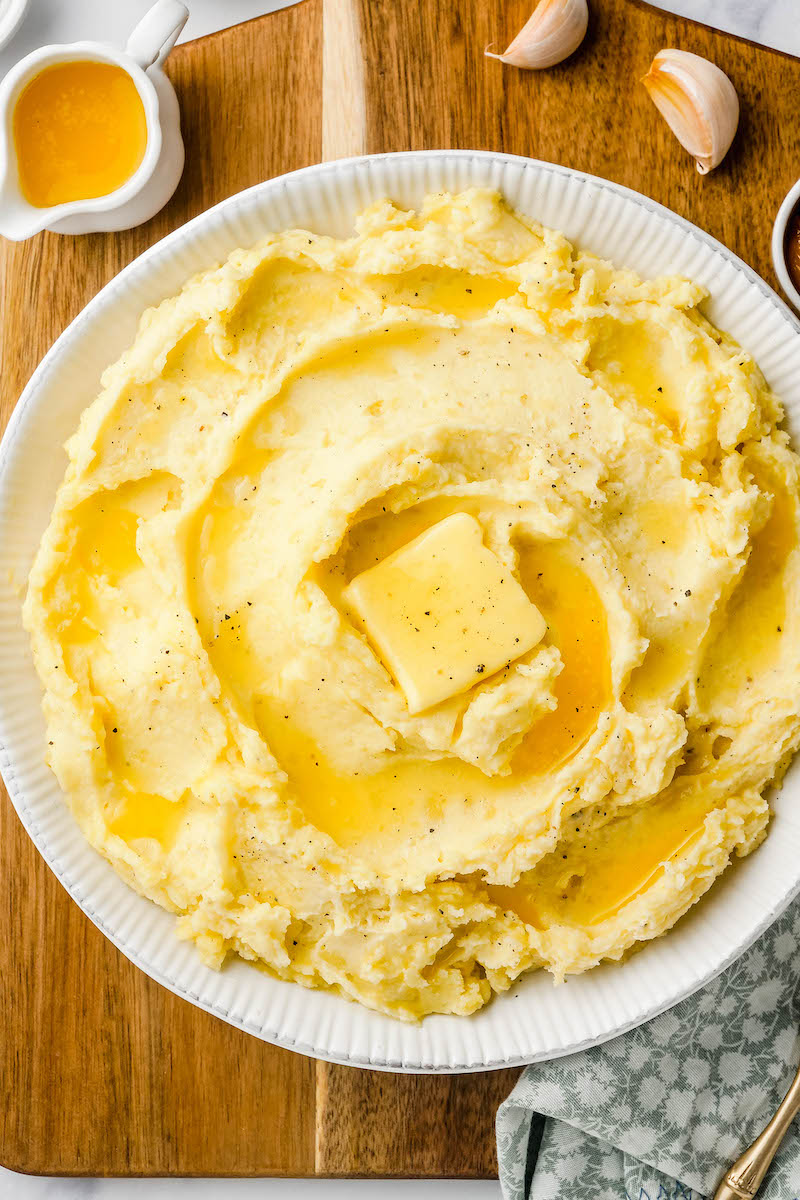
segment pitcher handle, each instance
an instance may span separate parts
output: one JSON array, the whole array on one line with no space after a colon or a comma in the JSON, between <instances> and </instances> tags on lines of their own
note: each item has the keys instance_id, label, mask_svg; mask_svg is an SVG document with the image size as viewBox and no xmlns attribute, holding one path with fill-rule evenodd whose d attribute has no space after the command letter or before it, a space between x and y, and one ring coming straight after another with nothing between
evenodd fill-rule
<instances>
[{"instance_id":1,"label":"pitcher handle","mask_svg":"<svg viewBox=\"0 0 800 1200\"><path fill-rule=\"evenodd\" d=\"M160 0L146 13L130 35L125 51L145 71L155 63L162 64L173 48L189 17L189 9L179 0Z\"/></svg>"}]
</instances>

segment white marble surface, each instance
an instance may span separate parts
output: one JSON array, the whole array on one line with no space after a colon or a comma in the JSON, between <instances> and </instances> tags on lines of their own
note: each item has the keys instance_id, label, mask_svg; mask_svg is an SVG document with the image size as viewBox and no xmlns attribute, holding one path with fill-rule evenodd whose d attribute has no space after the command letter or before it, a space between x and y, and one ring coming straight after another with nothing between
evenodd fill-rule
<instances>
[{"instance_id":1,"label":"white marble surface","mask_svg":"<svg viewBox=\"0 0 800 1200\"><path fill-rule=\"evenodd\" d=\"M328 1200L498 1200L499 1190L497 1183L470 1181L400 1181L176 1180L115 1180L43 1178L17 1175L0 1167L0 1200L218 1200ZM0 55L0 76L25 53L44 43L88 38L122 42L137 19L149 6L150 0L31 0L30 12L16 38ZM800 56L800 0L650 0L663 9L707 23ZM192 12L183 41L287 5L294 0L186 0ZM0 1102L10 1103L6 1095Z\"/></svg>"},{"instance_id":2,"label":"white marble surface","mask_svg":"<svg viewBox=\"0 0 800 1200\"><path fill-rule=\"evenodd\" d=\"M293 1180L198 1180L48 1179L13 1174L0 1168L0 1200L500 1200L499 1184L491 1181Z\"/></svg>"},{"instance_id":3,"label":"white marble surface","mask_svg":"<svg viewBox=\"0 0 800 1200\"><path fill-rule=\"evenodd\" d=\"M800 0L648 0L654 5L672 13L684 16L800 57Z\"/></svg>"}]
</instances>

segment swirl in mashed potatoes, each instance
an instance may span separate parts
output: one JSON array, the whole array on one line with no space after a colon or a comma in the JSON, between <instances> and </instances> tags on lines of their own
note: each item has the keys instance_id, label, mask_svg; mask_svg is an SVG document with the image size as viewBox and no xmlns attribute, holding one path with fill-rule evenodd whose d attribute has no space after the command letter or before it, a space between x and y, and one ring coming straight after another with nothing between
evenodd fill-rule
<instances>
[{"instance_id":1,"label":"swirl in mashed potatoes","mask_svg":"<svg viewBox=\"0 0 800 1200\"><path fill-rule=\"evenodd\" d=\"M45 693L50 763L87 838L137 891L177 914L178 931L214 966L233 952L307 986L334 988L368 1006L411 1020L432 1012L470 1014L528 970L544 966L560 980L665 932L768 827L767 787L780 779L800 733L798 461L780 428L781 409L752 360L699 313L704 290L679 277L647 281L573 248L563 236L509 211L493 192L429 196L418 213L375 203L347 241L291 230L240 251L143 316L135 343L108 372L68 446L70 463L30 578L25 615ZM351 582L456 513L478 522L477 540L545 621L541 640L427 709L411 703L352 601ZM457 559L445 568L471 581L471 563Z\"/></svg>"}]
</instances>

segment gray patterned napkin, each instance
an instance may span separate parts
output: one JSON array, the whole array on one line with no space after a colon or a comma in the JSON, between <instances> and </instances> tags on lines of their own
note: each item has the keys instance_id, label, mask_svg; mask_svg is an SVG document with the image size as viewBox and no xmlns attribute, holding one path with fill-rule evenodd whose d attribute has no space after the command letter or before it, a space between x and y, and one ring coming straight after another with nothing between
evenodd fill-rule
<instances>
[{"instance_id":1,"label":"gray patterned napkin","mask_svg":"<svg viewBox=\"0 0 800 1200\"><path fill-rule=\"evenodd\" d=\"M710 985L649 1023L597 1048L528 1068L497 1114L497 1139L502 1189L505 1200L699 1200L713 1194L724 1172L761 1131L787 1091L800 1055L800 901L796 901L743 957ZM759 1193L759 1200L800 1200L800 1126L795 1121Z\"/></svg>"}]
</instances>

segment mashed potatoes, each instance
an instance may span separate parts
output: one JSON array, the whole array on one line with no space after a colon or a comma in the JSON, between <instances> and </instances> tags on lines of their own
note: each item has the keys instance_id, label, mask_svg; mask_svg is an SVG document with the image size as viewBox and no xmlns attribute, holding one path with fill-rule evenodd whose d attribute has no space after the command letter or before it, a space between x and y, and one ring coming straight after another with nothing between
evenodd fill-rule
<instances>
[{"instance_id":1,"label":"mashed potatoes","mask_svg":"<svg viewBox=\"0 0 800 1200\"><path fill-rule=\"evenodd\" d=\"M329 987L400 1018L475 1011L529 968L546 967L560 980L664 932L704 893L732 859L756 847L769 822L765 789L781 776L799 734L798 461L778 428L782 410L750 358L697 312L703 289L676 277L647 282L575 249L560 235L510 213L494 193L430 196L418 214L380 203L367 210L346 242L292 230L241 251L144 316L134 345L110 370L69 445L70 464L31 575L25 615L45 693L49 759L86 837L136 890L177 914L177 930L214 966L233 952L307 986ZM352 581L455 513L474 519L456 524L514 586L515 601L545 618L543 639L532 617L525 649L433 706L411 705L354 600ZM470 562L454 559L449 576L472 580Z\"/></svg>"}]
</instances>

